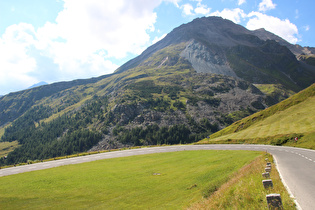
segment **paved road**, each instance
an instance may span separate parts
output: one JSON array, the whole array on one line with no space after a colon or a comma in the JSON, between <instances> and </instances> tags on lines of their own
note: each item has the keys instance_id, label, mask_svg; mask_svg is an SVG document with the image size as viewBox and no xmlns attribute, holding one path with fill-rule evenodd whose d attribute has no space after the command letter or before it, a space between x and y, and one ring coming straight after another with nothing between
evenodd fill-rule
<instances>
[{"instance_id":1,"label":"paved road","mask_svg":"<svg viewBox=\"0 0 315 210\"><path fill-rule=\"evenodd\" d=\"M39 170L56 167L64 165L75 164L93 161L96 160L130 156L137 155L156 153L190 150L244 150L267 151L273 155L277 162L278 169L284 182L287 186L289 190L296 199L299 207L304 210L315 210L315 151L290 147L282 147L266 145L235 145L227 144L225 145L185 145L179 146L157 147L127 150L110 152L78 157L34 164L9 168L3 169L0 170L0 177L15 174L31 171Z\"/></svg>"}]
</instances>

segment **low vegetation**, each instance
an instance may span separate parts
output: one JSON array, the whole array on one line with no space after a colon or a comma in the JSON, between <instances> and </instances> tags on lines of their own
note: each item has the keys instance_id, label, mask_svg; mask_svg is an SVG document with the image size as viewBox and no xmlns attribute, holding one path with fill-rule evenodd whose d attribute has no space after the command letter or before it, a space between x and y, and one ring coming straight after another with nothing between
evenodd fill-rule
<instances>
[{"instance_id":1,"label":"low vegetation","mask_svg":"<svg viewBox=\"0 0 315 210\"><path fill-rule=\"evenodd\" d=\"M311 55L301 55L300 54L299 59L310 65L315 66L315 55L313 54Z\"/></svg>"},{"instance_id":2,"label":"low vegetation","mask_svg":"<svg viewBox=\"0 0 315 210\"><path fill-rule=\"evenodd\" d=\"M154 208L175 209L186 207L202 199L210 196L235 174L238 170L261 154L261 152L247 151L185 151L179 152L145 155L96 161L82 164L72 165L8 176L1 177L0 194L0 209L30 208L35 209L43 209L51 207L58 209L76 209L80 208L107 209L150 209Z\"/></svg>"},{"instance_id":3,"label":"low vegetation","mask_svg":"<svg viewBox=\"0 0 315 210\"><path fill-rule=\"evenodd\" d=\"M277 104L278 102L286 99L295 94L296 93L292 91L287 89L282 85L278 84L255 84L255 85L259 90L265 94L266 94L266 104L270 106L273 105Z\"/></svg>"},{"instance_id":4,"label":"low vegetation","mask_svg":"<svg viewBox=\"0 0 315 210\"><path fill-rule=\"evenodd\" d=\"M293 201L290 197L286 189L283 185L274 164L272 164L272 170L270 173L270 177L272 180L274 187L269 189L265 189L262 184L263 177L262 176L266 163L265 158L267 157L269 161L273 162L272 157L268 154L259 157L248 165L239 170L237 174L227 182L224 184L215 192L209 197L197 203L192 205L189 209L268 209L266 199L266 195L274 193L280 194L282 201L283 205L283 209L290 209L295 210L296 207Z\"/></svg>"},{"instance_id":5,"label":"low vegetation","mask_svg":"<svg viewBox=\"0 0 315 210\"><path fill-rule=\"evenodd\" d=\"M0 158L1 158L8 155L8 153L12 151L19 146L17 141L12 141L14 142L0 142Z\"/></svg>"}]
</instances>

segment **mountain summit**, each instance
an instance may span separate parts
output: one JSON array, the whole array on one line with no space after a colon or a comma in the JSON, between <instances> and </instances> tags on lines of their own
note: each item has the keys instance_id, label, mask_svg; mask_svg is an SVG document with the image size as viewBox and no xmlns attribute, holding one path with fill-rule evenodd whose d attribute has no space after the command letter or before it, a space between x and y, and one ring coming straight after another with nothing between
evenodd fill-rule
<instances>
[{"instance_id":1,"label":"mountain summit","mask_svg":"<svg viewBox=\"0 0 315 210\"><path fill-rule=\"evenodd\" d=\"M50 84L6 95L0 98L0 126L1 141L18 141L19 147L9 154L6 160L0 159L0 164L9 164L31 160L48 158L82 152L109 149L137 145L173 144L194 142L219 130L244 117L266 108L288 97L294 93L314 83L315 75L312 48L296 47L301 50L292 52L294 47L280 38L264 30L251 31L230 21L217 17L197 18L176 28L163 39L148 48L140 55L124 64L112 74L95 78Z\"/></svg>"},{"instance_id":2,"label":"mountain summit","mask_svg":"<svg viewBox=\"0 0 315 210\"><path fill-rule=\"evenodd\" d=\"M121 66L116 72L120 72L125 70L137 66L141 62L146 59L153 54L153 53L170 45L175 45L184 42L188 42L193 40L207 44L216 44L226 46L235 46L240 41L237 41L230 36L233 34L250 34L250 31L239 25L234 24L232 21L222 19L221 17L204 17L202 18L198 18L189 23L180 26L174 29L164 38L147 49L141 55Z\"/></svg>"},{"instance_id":3,"label":"mountain summit","mask_svg":"<svg viewBox=\"0 0 315 210\"><path fill-rule=\"evenodd\" d=\"M185 48L180 53L181 57L186 58L197 72L221 74L244 79L253 83L264 83L270 84L279 83L292 90L297 91L307 87L314 82L314 66L302 64L296 59L302 54L311 55L315 53L315 48L304 48L298 45L292 45L279 37L263 29L250 31L243 27L220 17L205 17L198 18L189 23L177 27L164 38L144 51L141 55L131 60L116 70L116 74L135 67L139 65L156 52L168 46L185 43Z\"/></svg>"}]
</instances>

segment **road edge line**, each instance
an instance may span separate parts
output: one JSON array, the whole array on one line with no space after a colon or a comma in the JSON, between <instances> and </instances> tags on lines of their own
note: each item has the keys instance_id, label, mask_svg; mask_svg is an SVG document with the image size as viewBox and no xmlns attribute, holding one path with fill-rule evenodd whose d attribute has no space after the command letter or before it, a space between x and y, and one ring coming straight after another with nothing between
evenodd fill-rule
<instances>
[{"instance_id":1,"label":"road edge line","mask_svg":"<svg viewBox=\"0 0 315 210\"><path fill-rule=\"evenodd\" d=\"M283 177L278 167L278 163L276 157L273 155L272 155L274 159L277 171L278 171L280 178L283 184L288 192L290 196L293 200L296 205L297 210L302 210L301 206L299 204L291 191L283 178Z\"/></svg>"}]
</instances>

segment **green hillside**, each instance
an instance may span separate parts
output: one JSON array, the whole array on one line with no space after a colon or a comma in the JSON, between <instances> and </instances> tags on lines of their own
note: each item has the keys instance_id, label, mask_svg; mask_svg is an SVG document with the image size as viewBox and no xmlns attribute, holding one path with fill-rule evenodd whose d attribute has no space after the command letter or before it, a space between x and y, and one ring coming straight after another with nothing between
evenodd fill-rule
<instances>
[{"instance_id":1,"label":"green hillside","mask_svg":"<svg viewBox=\"0 0 315 210\"><path fill-rule=\"evenodd\" d=\"M13 122L0 130L1 141L5 142L18 141L20 146L8 155L6 160L0 158L0 165L11 164L74 154L86 151L90 149L101 141L105 142L106 146L96 150L111 149L121 147L145 145L189 143L196 141L218 130L219 124L229 124L240 117L236 116L230 119L225 117L230 111L230 107L225 106L224 100L230 101L240 96L228 93L235 89L241 91L240 97L252 96L250 100L243 100L241 104L236 104L238 116L247 116L261 108L260 103L264 100L261 92L248 82L222 75L208 74L196 74L189 62L178 55L185 45L181 43L167 47L155 53L138 67L117 74L113 74L94 83L81 84L44 97ZM17 110L14 98L9 95L3 98L3 102L13 102L3 104L9 106L8 110ZM23 94L30 98L35 90L26 90ZM220 112L215 110L220 108Z\"/></svg>"},{"instance_id":2,"label":"green hillside","mask_svg":"<svg viewBox=\"0 0 315 210\"><path fill-rule=\"evenodd\" d=\"M230 21L216 17L198 18L191 22L177 27L163 39L148 48L140 55L124 64L112 74L95 78L55 83L8 94L0 98L0 142L19 142L4 153L11 151L6 159L0 158L0 166L5 165L75 154L80 152L106 150L133 146L190 143L195 142L229 125L238 120L271 106L314 83L315 73L308 64L298 61L289 49L274 41L264 41L253 35L245 28ZM271 111L262 117L272 115ZM242 128L250 125L245 123Z\"/></svg>"},{"instance_id":3,"label":"green hillside","mask_svg":"<svg viewBox=\"0 0 315 210\"><path fill-rule=\"evenodd\" d=\"M231 142L256 143L261 143L281 145L296 145L303 147L315 149L315 142L313 137L315 133L315 83L312 86L273 106L267 109L254 114L241 120L236 122L222 130L211 135L209 139L204 139L198 143ZM296 144L294 141L294 137L301 137Z\"/></svg>"}]
</instances>

